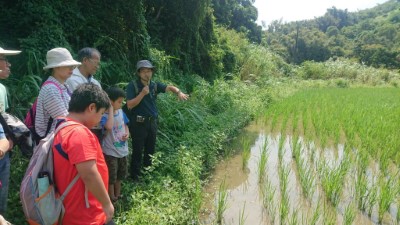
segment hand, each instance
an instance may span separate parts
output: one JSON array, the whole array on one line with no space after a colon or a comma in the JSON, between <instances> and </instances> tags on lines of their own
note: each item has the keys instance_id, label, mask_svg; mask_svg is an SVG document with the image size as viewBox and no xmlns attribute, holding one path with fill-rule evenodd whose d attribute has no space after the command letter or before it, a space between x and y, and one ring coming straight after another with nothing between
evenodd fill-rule
<instances>
[{"instance_id":1,"label":"hand","mask_svg":"<svg viewBox=\"0 0 400 225\"><path fill-rule=\"evenodd\" d=\"M8 151L11 151L14 146L13 140L10 138L7 139L9 143L9 146Z\"/></svg>"},{"instance_id":2,"label":"hand","mask_svg":"<svg viewBox=\"0 0 400 225\"><path fill-rule=\"evenodd\" d=\"M179 100L187 100L189 97L190 96L182 92L178 92L178 94L177 95Z\"/></svg>"},{"instance_id":3,"label":"hand","mask_svg":"<svg viewBox=\"0 0 400 225\"><path fill-rule=\"evenodd\" d=\"M110 204L109 204L105 206L103 206L103 211L105 212L106 216L106 220L105 224L106 224L112 220L114 213L114 207L112 203L111 202L110 200Z\"/></svg>"},{"instance_id":4,"label":"hand","mask_svg":"<svg viewBox=\"0 0 400 225\"><path fill-rule=\"evenodd\" d=\"M128 140L129 136L129 133L125 133L122 137L122 141L124 141Z\"/></svg>"},{"instance_id":5,"label":"hand","mask_svg":"<svg viewBox=\"0 0 400 225\"><path fill-rule=\"evenodd\" d=\"M145 95L149 94L150 90L149 91L149 86L147 85L145 86L144 86L141 92L142 93Z\"/></svg>"}]
</instances>

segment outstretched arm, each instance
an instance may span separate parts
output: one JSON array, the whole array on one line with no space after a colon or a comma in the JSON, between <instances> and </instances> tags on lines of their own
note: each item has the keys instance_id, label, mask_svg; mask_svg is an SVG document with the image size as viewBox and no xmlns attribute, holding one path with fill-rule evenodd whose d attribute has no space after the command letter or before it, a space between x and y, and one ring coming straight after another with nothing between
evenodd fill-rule
<instances>
[{"instance_id":1,"label":"outstretched arm","mask_svg":"<svg viewBox=\"0 0 400 225\"><path fill-rule=\"evenodd\" d=\"M179 100L187 100L189 97L190 96L180 91L180 89L172 85L168 85L166 88L166 91L168 91L172 92L176 94Z\"/></svg>"}]
</instances>

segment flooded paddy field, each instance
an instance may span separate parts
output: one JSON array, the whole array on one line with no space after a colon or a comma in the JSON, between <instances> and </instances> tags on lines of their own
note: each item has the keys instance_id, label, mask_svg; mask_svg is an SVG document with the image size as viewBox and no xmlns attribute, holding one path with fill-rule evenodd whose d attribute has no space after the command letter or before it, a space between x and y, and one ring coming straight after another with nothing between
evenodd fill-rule
<instances>
[{"instance_id":1,"label":"flooded paddy field","mask_svg":"<svg viewBox=\"0 0 400 225\"><path fill-rule=\"evenodd\" d=\"M201 218L202 224L334 224L400 224L400 213L398 209L400 198L399 165L396 159L397 155L378 147L376 150L366 149L365 143L372 140L364 140L363 134L358 131L356 135L350 133L342 122L330 118L328 123L321 120L321 109L317 116L311 113L308 108L304 109L299 108L301 113L297 116L291 111L284 112L274 109L275 113L279 112L279 117L269 113L266 121L252 124L229 146L236 154L220 163L204 189L205 197ZM322 130L324 124L337 130ZM389 160L385 155L390 154ZM396 145L392 148L400 147Z\"/></svg>"}]
</instances>

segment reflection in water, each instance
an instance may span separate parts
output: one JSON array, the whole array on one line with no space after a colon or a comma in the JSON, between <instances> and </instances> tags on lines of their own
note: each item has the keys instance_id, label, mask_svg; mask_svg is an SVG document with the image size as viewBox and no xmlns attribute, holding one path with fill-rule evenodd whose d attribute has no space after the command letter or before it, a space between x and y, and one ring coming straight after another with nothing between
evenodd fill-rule
<instances>
[{"instance_id":1,"label":"reflection in water","mask_svg":"<svg viewBox=\"0 0 400 225\"><path fill-rule=\"evenodd\" d=\"M288 182L286 191L289 198L289 220L296 216L299 224L309 224L310 219L317 209L320 216L316 224L324 224L325 219L324 207L336 216L333 217L337 224L343 224L344 220L343 216L347 207L354 201L354 174L350 171L354 171L354 168L351 169L344 182L341 200L337 208L332 207L328 201L319 183L318 177L315 170L312 170L316 178L316 188L310 199L304 196L299 177L298 166L295 162L292 154L291 145L292 141L291 136L287 136L283 145L283 155L281 163L278 156L280 135L271 135L265 134L262 128L253 125L249 127L243 136L250 135L251 140L254 140L251 150L251 154L246 171L242 169L242 158L240 153L231 158L220 163L215 169L214 175L210 179L204 190L205 196L204 204L201 217L202 224L214 224L215 216L213 212L217 200L219 184L224 180L228 192L227 203L227 209L223 215L223 224L240 224L240 214L244 212L245 224L253 225L262 224L279 224L279 209L281 192L279 176L279 167L285 167L289 169ZM346 154L344 152L344 146L340 145L336 148L326 148L321 155L313 143L305 143L302 138L298 138L302 148L301 156L309 166L316 168L316 162L322 160L326 161L327 166L333 168L338 166L343 160ZM275 211L274 220L271 216L271 212L266 209L267 206L263 204L262 186L259 182L258 171L258 164L260 160L261 152L266 139L268 144L267 150L268 154L266 182L270 184L275 191L272 202L268 204L275 206ZM352 224L377 224L376 215L372 217L372 220L362 212L356 210L355 219ZM384 224L390 224L390 221L396 219L397 209L396 204L392 204L390 210L390 214L387 213ZM231 146L236 150L240 150L240 137ZM372 171L367 171L368 175ZM321 204L319 208L316 205Z\"/></svg>"}]
</instances>

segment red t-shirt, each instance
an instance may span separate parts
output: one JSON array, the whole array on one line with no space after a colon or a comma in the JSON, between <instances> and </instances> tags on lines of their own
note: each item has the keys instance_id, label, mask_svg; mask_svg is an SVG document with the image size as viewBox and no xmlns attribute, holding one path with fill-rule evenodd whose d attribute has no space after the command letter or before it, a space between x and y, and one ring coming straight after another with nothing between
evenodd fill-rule
<instances>
[{"instance_id":1,"label":"red t-shirt","mask_svg":"<svg viewBox=\"0 0 400 225\"><path fill-rule=\"evenodd\" d=\"M96 137L88 128L83 125L72 125L64 128L55 136L53 145L54 163L54 178L56 186L61 194L63 193L68 185L77 174L76 164L90 160L96 160L97 168L102 178L104 185L108 190L108 169L104 159L100 145ZM83 180L79 179L78 180L66 196L63 202L65 209L65 215L63 220L63 224L74 225L103 225L106 220L106 216L99 201L88 191L88 198L90 207L86 209L84 196L85 190ZM67 160L60 155L54 146L61 143L62 149L68 154L69 160Z\"/></svg>"}]
</instances>

